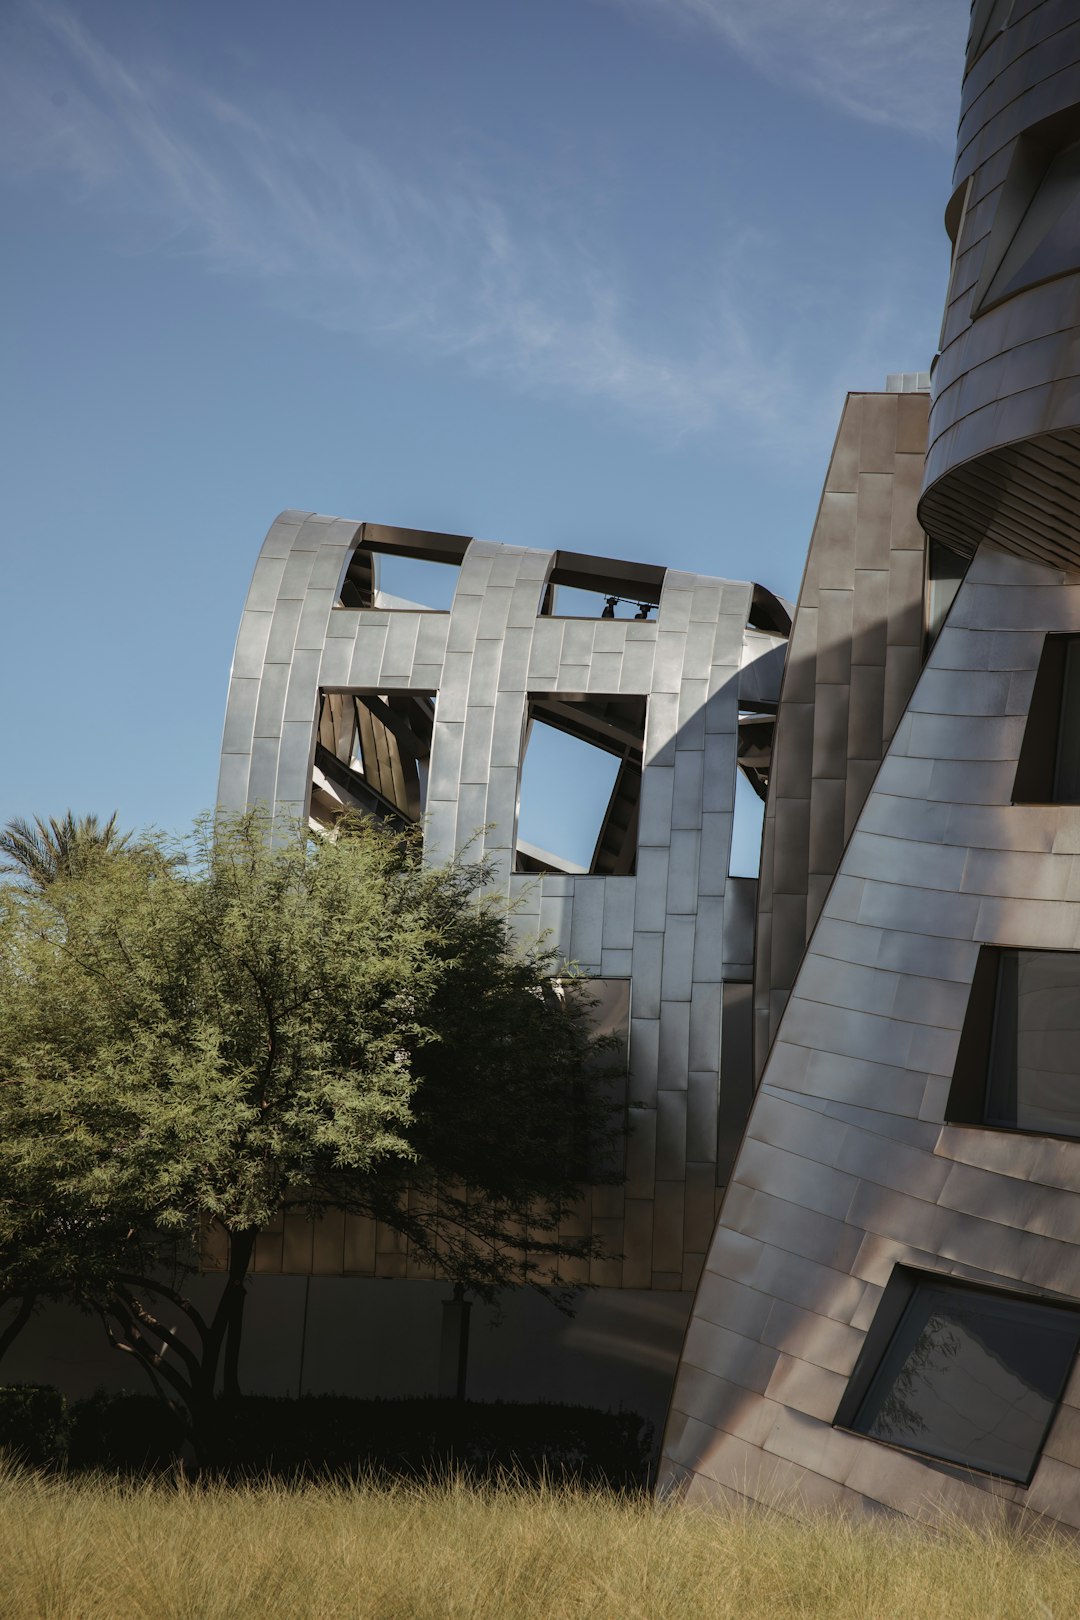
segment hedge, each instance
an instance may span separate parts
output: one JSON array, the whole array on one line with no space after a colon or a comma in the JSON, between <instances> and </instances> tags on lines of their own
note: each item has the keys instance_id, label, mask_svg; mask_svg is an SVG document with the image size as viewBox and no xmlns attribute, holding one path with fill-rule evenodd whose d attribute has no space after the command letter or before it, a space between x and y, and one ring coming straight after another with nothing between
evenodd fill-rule
<instances>
[{"instance_id":1,"label":"hedge","mask_svg":"<svg viewBox=\"0 0 1080 1620\"><path fill-rule=\"evenodd\" d=\"M526 1480L576 1481L618 1489L638 1489L648 1484L653 1442L652 1426L635 1413L547 1403L486 1403L434 1398L374 1400L328 1395L299 1398L247 1397L232 1405L219 1401L210 1445L199 1459L205 1470L229 1478L271 1474L289 1477L351 1477L368 1472L387 1477L419 1477L460 1469L485 1479L507 1474ZM171 1466L185 1441L186 1423L182 1411L150 1395L99 1394L68 1407L58 1391L39 1386L0 1388L0 1447L33 1466L144 1473Z\"/></svg>"}]
</instances>

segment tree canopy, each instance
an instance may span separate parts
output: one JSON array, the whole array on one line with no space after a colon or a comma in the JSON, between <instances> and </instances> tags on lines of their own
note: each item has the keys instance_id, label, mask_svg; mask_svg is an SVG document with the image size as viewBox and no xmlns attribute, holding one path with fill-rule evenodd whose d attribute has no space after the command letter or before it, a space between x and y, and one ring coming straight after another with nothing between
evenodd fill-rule
<instances>
[{"instance_id":1,"label":"tree canopy","mask_svg":"<svg viewBox=\"0 0 1080 1620\"><path fill-rule=\"evenodd\" d=\"M24 886L40 890L61 878L76 876L101 853L115 853L129 846L132 834L120 832L117 826L118 813L114 812L103 824L95 813L78 817L69 809L62 818L11 818L0 831L0 873L18 876Z\"/></svg>"},{"instance_id":2,"label":"tree canopy","mask_svg":"<svg viewBox=\"0 0 1080 1620\"><path fill-rule=\"evenodd\" d=\"M557 1262L595 1252L591 1237L567 1237L561 1223L588 1179L619 1180L618 1121L597 1084L587 1000L559 978L553 953L516 944L503 906L485 894L479 865L422 866L416 839L357 818L328 839L296 826L270 839L264 817L200 822L180 853L151 842L0 893L0 1293L74 1298L100 1311L118 1342L196 1411L212 1397L220 1365L235 1390L246 1278L257 1234L285 1208L354 1210L391 1224L446 1277L486 1294L514 1282L558 1291ZM217 1307L199 1312L184 1288L208 1220L228 1233L229 1265ZM163 1361L162 1299L187 1319L187 1334Z\"/></svg>"}]
</instances>

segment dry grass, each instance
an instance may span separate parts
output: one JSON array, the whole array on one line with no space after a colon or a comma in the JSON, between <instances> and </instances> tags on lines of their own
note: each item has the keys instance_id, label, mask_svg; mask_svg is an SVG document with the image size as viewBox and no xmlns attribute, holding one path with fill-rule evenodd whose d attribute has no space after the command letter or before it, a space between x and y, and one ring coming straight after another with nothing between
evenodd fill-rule
<instances>
[{"instance_id":1,"label":"dry grass","mask_svg":"<svg viewBox=\"0 0 1080 1620\"><path fill-rule=\"evenodd\" d=\"M599 1494L471 1487L464 1483L409 1488L123 1486L111 1481L52 1481L8 1472L0 1476L0 1615L38 1620L246 1620L366 1617L388 1620L589 1617L617 1620L811 1620L962 1620L1069 1620L1080 1612L1080 1549L1061 1539L958 1529L936 1535L892 1523L854 1525L836 1518L803 1524L776 1516L695 1511Z\"/></svg>"}]
</instances>

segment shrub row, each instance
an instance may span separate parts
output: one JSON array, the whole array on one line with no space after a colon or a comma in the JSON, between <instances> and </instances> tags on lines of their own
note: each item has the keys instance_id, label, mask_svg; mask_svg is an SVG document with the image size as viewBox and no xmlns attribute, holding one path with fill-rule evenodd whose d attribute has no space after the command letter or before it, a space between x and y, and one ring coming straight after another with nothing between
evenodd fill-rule
<instances>
[{"instance_id":1,"label":"shrub row","mask_svg":"<svg viewBox=\"0 0 1080 1620\"><path fill-rule=\"evenodd\" d=\"M374 1400L337 1396L308 1396L296 1399L249 1396L234 1404L219 1402L200 1464L223 1476L349 1477L366 1471L393 1477L422 1477L433 1472L462 1469L484 1479L507 1473L531 1481L543 1478L628 1490L647 1485L652 1453L652 1426L634 1413L543 1403L486 1403L433 1398ZM0 1448L36 1467L146 1472L169 1466L178 1455L187 1431L183 1413L153 1396L99 1394L68 1407L59 1391L45 1386L0 1387Z\"/></svg>"}]
</instances>

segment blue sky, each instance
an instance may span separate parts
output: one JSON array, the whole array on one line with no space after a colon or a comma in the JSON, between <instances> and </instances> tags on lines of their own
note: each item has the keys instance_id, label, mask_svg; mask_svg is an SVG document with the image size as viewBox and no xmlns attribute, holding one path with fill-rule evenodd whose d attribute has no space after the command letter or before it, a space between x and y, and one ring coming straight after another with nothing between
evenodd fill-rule
<instances>
[{"instance_id":1,"label":"blue sky","mask_svg":"<svg viewBox=\"0 0 1080 1620\"><path fill-rule=\"evenodd\" d=\"M0 172L5 222L6 587L0 633L6 669L0 815L118 809L125 824L179 827L212 801L231 646L252 566L268 523L283 506L643 559L761 582L793 596L845 390L881 386L887 371L926 368L933 353L948 267L944 229L967 9L964 0L312 0L103 0L69 5L8 0L0 18Z\"/></svg>"}]
</instances>

